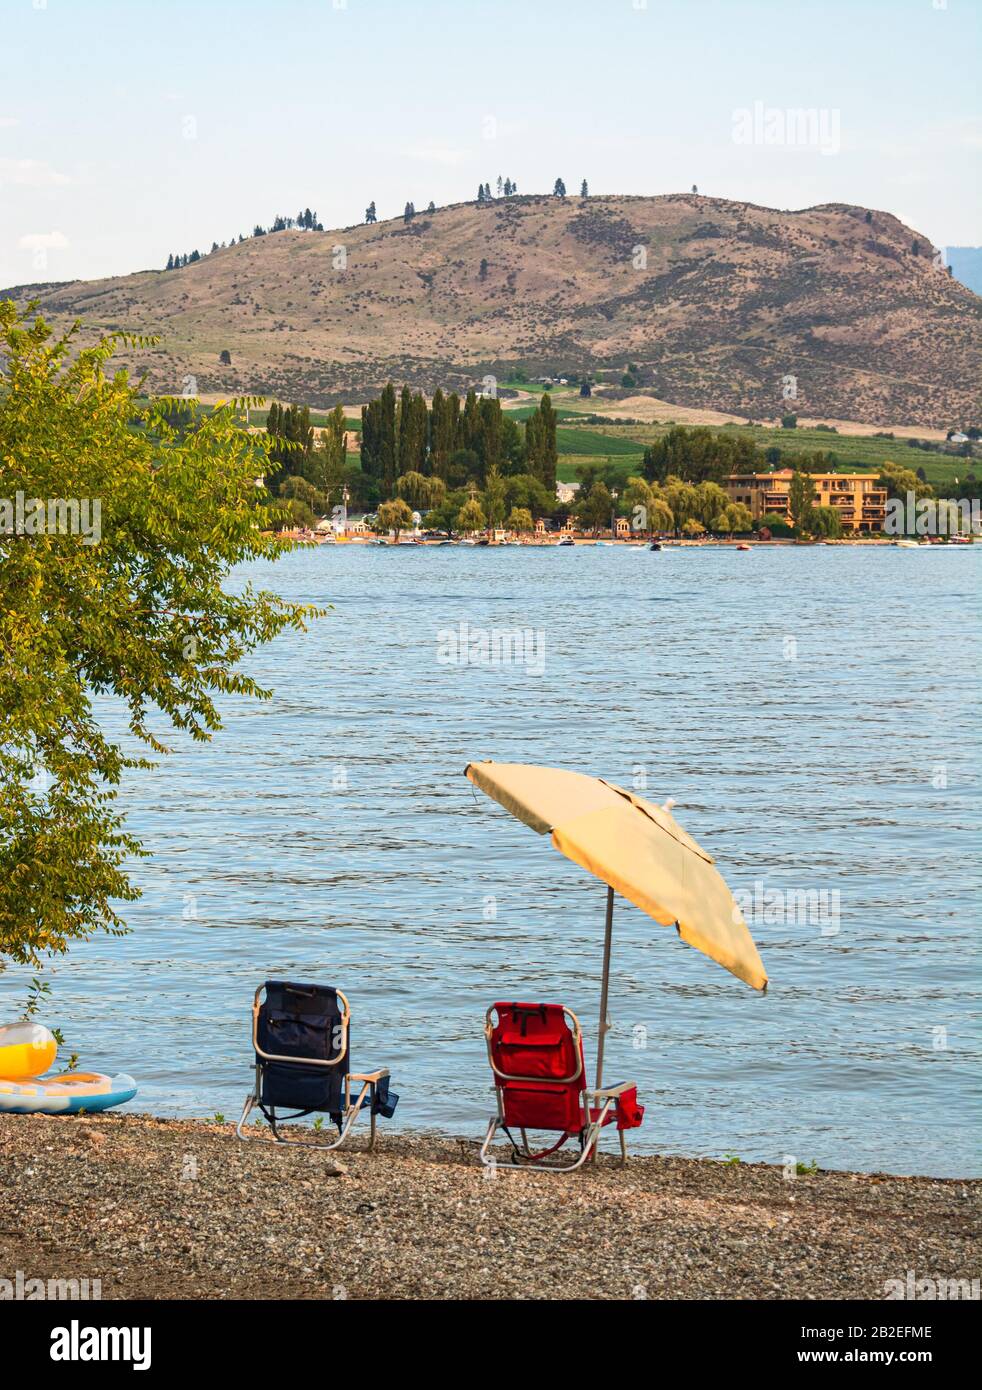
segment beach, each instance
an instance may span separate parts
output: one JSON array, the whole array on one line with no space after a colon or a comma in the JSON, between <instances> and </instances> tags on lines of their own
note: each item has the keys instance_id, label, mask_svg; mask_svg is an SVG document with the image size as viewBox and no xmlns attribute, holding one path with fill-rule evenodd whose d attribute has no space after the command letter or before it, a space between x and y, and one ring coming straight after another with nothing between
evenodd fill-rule
<instances>
[{"instance_id":1,"label":"beach","mask_svg":"<svg viewBox=\"0 0 982 1390\"><path fill-rule=\"evenodd\" d=\"M982 1181L820 1171L788 1179L778 1166L652 1156L631 1158L624 1169L609 1155L569 1177L499 1170L489 1178L477 1163L475 1142L437 1136L382 1133L375 1154L364 1152L364 1133L342 1151L287 1150L262 1139L237 1142L232 1125L110 1113L86 1118L0 1115L0 1280L99 1279L101 1298L388 1299L882 1299L914 1280L977 1279Z\"/></svg>"}]
</instances>

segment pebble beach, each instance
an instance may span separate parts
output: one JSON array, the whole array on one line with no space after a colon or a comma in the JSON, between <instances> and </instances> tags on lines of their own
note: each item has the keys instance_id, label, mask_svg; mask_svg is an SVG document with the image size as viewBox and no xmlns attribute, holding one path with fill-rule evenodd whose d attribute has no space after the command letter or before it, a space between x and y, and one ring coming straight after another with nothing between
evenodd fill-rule
<instances>
[{"instance_id":1,"label":"pebble beach","mask_svg":"<svg viewBox=\"0 0 982 1390\"><path fill-rule=\"evenodd\" d=\"M608 1156L568 1177L481 1169L475 1143L438 1136L382 1134L375 1154L364 1152L364 1134L338 1153L284 1149L263 1138L239 1143L230 1124L111 1114L82 1118L0 1115L0 1279L98 1279L102 1299L719 1299L885 1299L898 1279L977 1279L982 1181L820 1171L787 1179L779 1167L659 1156L632 1157L625 1169Z\"/></svg>"}]
</instances>

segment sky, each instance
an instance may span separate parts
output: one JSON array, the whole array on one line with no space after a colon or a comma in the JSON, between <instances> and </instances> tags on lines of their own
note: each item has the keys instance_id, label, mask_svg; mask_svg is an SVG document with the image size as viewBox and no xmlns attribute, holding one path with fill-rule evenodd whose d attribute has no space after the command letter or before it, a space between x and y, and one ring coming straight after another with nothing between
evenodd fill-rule
<instances>
[{"instance_id":1,"label":"sky","mask_svg":"<svg viewBox=\"0 0 982 1390\"><path fill-rule=\"evenodd\" d=\"M891 211L937 246L982 244L981 0L390 0L0 0L0 286L121 274L165 264L169 252L199 250L309 205L328 229L358 223L374 198L380 218L400 215L407 199L422 207L474 199L478 184L510 176L522 193L550 191L558 175L575 192L585 177L592 194L662 194L689 190L788 210L833 201Z\"/></svg>"}]
</instances>

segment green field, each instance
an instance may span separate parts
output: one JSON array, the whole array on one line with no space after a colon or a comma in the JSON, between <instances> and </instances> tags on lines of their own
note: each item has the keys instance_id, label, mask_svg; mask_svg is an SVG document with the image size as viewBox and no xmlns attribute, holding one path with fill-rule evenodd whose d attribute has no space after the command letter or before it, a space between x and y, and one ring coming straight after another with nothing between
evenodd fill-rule
<instances>
[{"instance_id":1,"label":"green field","mask_svg":"<svg viewBox=\"0 0 982 1390\"><path fill-rule=\"evenodd\" d=\"M632 455L642 458L645 445L621 431L600 431L593 427L576 427L558 426L557 431L557 451L562 456L621 457Z\"/></svg>"},{"instance_id":2,"label":"green field","mask_svg":"<svg viewBox=\"0 0 982 1390\"><path fill-rule=\"evenodd\" d=\"M911 447L905 439L880 438L873 435L852 436L814 429L783 430L762 426L730 425L709 427L716 432L749 435L762 450L776 445L785 456L818 451L834 453L837 471L875 472L887 461L914 470L922 468L929 482L936 487L952 488L969 473L982 474L982 460L933 453ZM645 447L652 444L674 427L672 422L653 424L576 424L577 418L591 412L591 401L579 398L577 388L554 388L549 394L556 403L558 464L557 475L563 481L576 481L581 468L613 461L636 462L639 472ZM538 407L530 402L507 412L511 418L522 423ZM327 424L328 411L311 410L311 424L318 429ZM252 409L249 417L251 426L265 426L267 410ZM361 418L346 417L346 429L360 434ZM516 389L533 390L525 383L506 383ZM200 406L208 414L211 406Z\"/></svg>"}]
</instances>

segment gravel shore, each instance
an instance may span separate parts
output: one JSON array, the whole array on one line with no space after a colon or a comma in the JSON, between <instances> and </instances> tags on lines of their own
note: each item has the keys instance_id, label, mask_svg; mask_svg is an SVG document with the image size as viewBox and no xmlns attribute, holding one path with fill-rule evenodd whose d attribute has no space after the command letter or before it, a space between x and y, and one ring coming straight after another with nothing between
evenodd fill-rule
<instances>
[{"instance_id":1,"label":"gravel shore","mask_svg":"<svg viewBox=\"0 0 982 1390\"><path fill-rule=\"evenodd\" d=\"M290 1151L265 1142L238 1143L230 1126L116 1115L69 1118L0 1115L0 1278L99 1278L103 1298L313 1298L488 1299L529 1298L884 1298L888 1279L978 1277L981 1182L824 1172L786 1180L778 1167L659 1157L632 1158L624 1170L610 1157L567 1177L501 1171L489 1178L476 1162L476 1144L440 1137L382 1134L374 1156L360 1150L364 1137L337 1154Z\"/></svg>"}]
</instances>

